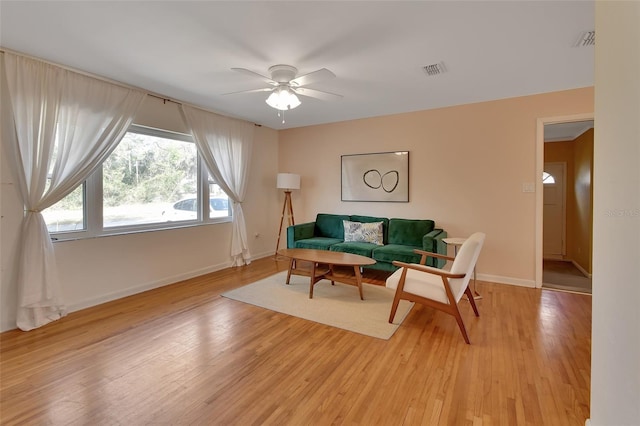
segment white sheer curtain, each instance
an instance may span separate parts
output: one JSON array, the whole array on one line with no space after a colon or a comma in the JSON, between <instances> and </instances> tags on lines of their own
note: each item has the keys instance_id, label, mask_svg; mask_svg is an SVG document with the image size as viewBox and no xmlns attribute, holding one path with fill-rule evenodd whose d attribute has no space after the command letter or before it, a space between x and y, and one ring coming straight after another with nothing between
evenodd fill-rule
<instances>
[{"instance_id":1,"label":"white sheer curtain","mask_svg":"<svg viewBox=\"0 0 640 426\"><path fill-rule=\"evenodd\" d=\"M4 53L1 58L3 71L2 92L3 140L12 158L11 163L19 192L25 205L18 270L18 303L17 326L24 331L42 326L65 315L66 309L61 297L53 247L45 222L40 212L63 198L86 179L107 157L117 145L131 123L145 96L142 92L118 86L38 61L9 53Z\"/></svg>"},{"instance_id":2,"label":"white sheer curtain","mask_svg":"<svg viewBox=\"0 0 640 426\"><path fill-rule=\"evenodd\" d=\"M246 235L246 227L242 207L246 191L254 136L254 124L218 115L183 104L182 110L187 124L193 135L199 150L209 171L216 180L218 184L232 200L233 221L232 227L231 255L234 265L250 264L250 256Z\"/></svg>"}]
</instances>

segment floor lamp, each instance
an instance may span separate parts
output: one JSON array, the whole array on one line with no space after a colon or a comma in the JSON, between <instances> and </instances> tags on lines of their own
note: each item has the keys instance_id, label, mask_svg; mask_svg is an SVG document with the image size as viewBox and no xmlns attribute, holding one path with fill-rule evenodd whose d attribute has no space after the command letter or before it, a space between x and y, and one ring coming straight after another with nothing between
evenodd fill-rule
<instances>
[{"instance_id":1,"label":"floor lamp","mask_svg":"<svg viewBox=\"0 0 640 426\"><path fill-rule=\"evenodd\" d=\"M300 189L300 175L288 173L278 173L277 178L277 189L284 189L285 195L280 224L275 253L276 257L279 247L280 241L285 214L288 216L288 226L295 225L291 196L291 191L294 190Z\"/></svg>"}]
</instances>

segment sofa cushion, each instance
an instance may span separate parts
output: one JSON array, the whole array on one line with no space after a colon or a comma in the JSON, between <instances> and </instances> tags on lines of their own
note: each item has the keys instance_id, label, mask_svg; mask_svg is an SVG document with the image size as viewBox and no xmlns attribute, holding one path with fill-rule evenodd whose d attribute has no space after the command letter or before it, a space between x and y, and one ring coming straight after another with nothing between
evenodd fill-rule
<instances>
[{"instance_id":1,"label":"sofa cushion","mask_svg":"<svg viewBox=\"0 0 640 426\"><path fill-rule=\"evenodd\" d=\"M389 220L388 218L368 216L352 215L349 220L356 222L368 223L377 222L382 222L383 230L383 244L388 244L388 234Z\"/></svg>"},{"instance_id":2,"label":"sofa cushion","mask_svg":"<svg viewBox=\"0 0 640 426\"><path fill-rule=\"evenodd\" d=\"M344 235L343 220L349 220L349 216L345 215L325 214L319 213L316 218L315 225L315 236L338 239L342 242Z\"/></svg>"},{"instance_id":3,"label":"sofa cushion","mask_svg":"<svg viewBox=\"0 0 640 426\"><path fill-rule=\"evenodd\" d=\"M313 238L303 239L295 242L295 248L302 248L324 250L328 250L333 245L342 242L342 239L331 238L321 237L315 237Z\"/></svg>"},{"instance_id":4,"label":"sofa cushion","mask_svg":"<svg viewBox=\"0 0 640 426\"><path fill-rule=\"evenodd\" d=\"M344 242L362 242L371 243L377 245L383 245L383 229L382 222L373 222L369 223L355 222L345 220L343 221L344 231Z\"/></svg>"},{"instance_id":5,"label":"sofa cushion","mask_svg":"<svg viewBox=\"0 0 640 426\"><path fill-rule=\"evenodd\" d=\"M331 251L348 253L360 255L368 257L372 257L372 251L379 246L375 244L364 242L343 242L332 245L330 248Z\"/></svg>"},{"instance_id":6,"label":"sofa cushion","mask_svg":"<svg viewBox=\"0 0 640 426\"><path fill-rule=\"evenodd\" d=\"M389 244L394 244L410 246L417 248L422 248L423 244L423 236L434 230L434 221L430 220L415 220L394 218L389 220Z\"/></svg>"},{"instance_id":7,"label":"sofa cushion","mask_svg":"<svg viewBox=\"0 0 640 426\"><path fill-rule=\"evenodd\" d=\"M421 255L414 253L413 250L421 247L413 247L404 245L392 244L388 244L374 249L371 257L376 261L392 263L394 260L409 263L420 263Z\"/></svg>"}]
</instances>

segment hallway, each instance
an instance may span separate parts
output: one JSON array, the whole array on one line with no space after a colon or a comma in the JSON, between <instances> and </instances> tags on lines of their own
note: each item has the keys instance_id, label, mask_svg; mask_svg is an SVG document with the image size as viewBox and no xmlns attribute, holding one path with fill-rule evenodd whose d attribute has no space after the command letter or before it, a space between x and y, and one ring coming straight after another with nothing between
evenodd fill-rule
<instances>
[{"instance_id":1,"label":"hallway","mask_svg":"<svg viewBox=\"0 0 640 426\"><path fill-rule=\"evenodd\" d=\"M591 294L592 292L592 279L585 276L573 263L568 261L548 260L543 260L543 288L556 289Z\"/></svg>"}]
</instances>

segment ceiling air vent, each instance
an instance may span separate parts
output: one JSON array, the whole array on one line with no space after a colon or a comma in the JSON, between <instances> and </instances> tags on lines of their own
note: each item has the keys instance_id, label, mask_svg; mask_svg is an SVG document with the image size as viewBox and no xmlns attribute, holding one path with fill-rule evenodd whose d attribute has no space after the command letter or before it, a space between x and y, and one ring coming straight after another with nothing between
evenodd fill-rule
<instances>
[{"instance_id":1,"label":"ceiling air vent","mask_svg":"<svg viewBox=\"0 0 640 426\"><path fill-rule=\"evenodd\" d=\"M588 31L581 34L575 45L577 47L595 46L595 30L591 31Z\"/></svg>"},{"instance_id":2,"label":"ceiling air vent","mask_svg":"<svg viewBox=\"0 0 640 426\"><path fill-rule=\"evenodd\" d=\"M443 73L447 70L446 69L443 62L433 64L422 67L424 72L429 76L433 76L438 75Z\"/></svg>"}]
</instances>

